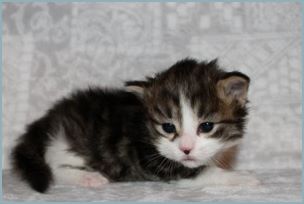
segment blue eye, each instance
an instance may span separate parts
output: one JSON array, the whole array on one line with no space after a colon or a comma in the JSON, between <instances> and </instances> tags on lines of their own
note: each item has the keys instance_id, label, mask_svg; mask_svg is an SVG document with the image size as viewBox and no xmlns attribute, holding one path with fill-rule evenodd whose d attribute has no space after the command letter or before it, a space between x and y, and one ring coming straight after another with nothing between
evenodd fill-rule
<instances>
[{"instance_id":1,"label":"blue eye","mask_svg":"<svg viewBox=\"0 0 304 204\"><path fill-rule=\"evenodd\" d=\"M175 133L176 131L175 125L171 123L163 123L162 125L162 129L167 133Z\"/></svg>"},{"instance_id":2,"label":"blue eye","mask_svg":"<svg viewBox=\"0 0 304 204\"><path fill-rule=\"evenodd\" d=\"M210 122L203 122L205 123L201 123L199 126L199 132L207 133L211 131L213 129L214 125L214 123Z\"/></svg>"}]
</instances>

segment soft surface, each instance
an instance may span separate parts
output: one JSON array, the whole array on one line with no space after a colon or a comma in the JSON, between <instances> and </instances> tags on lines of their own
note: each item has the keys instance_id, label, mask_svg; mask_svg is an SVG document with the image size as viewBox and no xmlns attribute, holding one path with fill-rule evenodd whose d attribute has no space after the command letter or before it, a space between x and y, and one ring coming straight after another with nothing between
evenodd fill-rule
<instances>
[{"instance_id":1,"label":"soft surface","mask_svg":"<svg viewBox=\"0 0 304 204\"><path fill-rule=\"evenodd\" d=\"M207 186L192 188L176 188L173 184L169 184L156 182L138 182L116 183L108 184L101 188L96 189L92 188L83 188L75 186L56 185L46 194L36 193L23 183L18 180L8 171L4 171L3 176L3 199L13 201L278 201L292 201L297 202L301 201L301 170L289 169L287 170L260 170L252 172L262 183L257 186Z\"/></svg>"}]
</instances>

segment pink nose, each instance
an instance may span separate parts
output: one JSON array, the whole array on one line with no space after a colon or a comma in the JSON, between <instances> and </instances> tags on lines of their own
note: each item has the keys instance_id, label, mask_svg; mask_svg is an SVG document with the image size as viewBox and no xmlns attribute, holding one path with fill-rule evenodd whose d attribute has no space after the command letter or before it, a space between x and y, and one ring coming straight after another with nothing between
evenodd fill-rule
<instances>
[{"instance_id":1,"label":"pink nose","mask_svg":"<svg viewBox=\"0 0 304 204\"><path fill-rule=\"evenodd\" d=\"M181 152L182 150L187 156L191 151L193 149L188 148L180 148Z\"/></svg>"},{"instance_id":2,"label":"pink nose","mask_svg":"<svg viewBox=\"0 0 304 204\"><path fill-rule=\"evenodd\" d=\"M195 139L197 138L190 134L183 134L180 139L179 144L179 149L183 152L184 152L185 155L189 155L192 150L193 149L195 145Z\"/></svg>"},{"instance_id":3,"label":"pink nose","mask_svg":"<svg viewBox=\"0 0 304 204\"><path fill-rule=\"evenodd\" d=\"M183 151L187 156L189 154L191 150L185 150Z\"/></svg>"}]
</instances>

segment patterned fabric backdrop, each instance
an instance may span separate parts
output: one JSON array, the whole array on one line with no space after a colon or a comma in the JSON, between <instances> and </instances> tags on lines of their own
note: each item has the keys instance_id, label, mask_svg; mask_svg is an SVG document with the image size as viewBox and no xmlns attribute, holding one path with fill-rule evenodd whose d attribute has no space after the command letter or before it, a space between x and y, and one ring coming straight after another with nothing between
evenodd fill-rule
<instances>
[{"instance_id":1,"label":"patterned fabric backdrop","mask_svg":"<svg viewBox=\"0 0 304 204\"><path fill-rule=\"evenodd\" d=\"M296 3L57 3L4 3L2 8L3 12L3 141L3 166L9 168L8 155L18 135L23 131L26 124L42 115L54 101L77 88L83 88L93 84L101 86L121 86L125 79L141 79L145 76L166 68L178 60L188 56L200 59L209 60L218 57L220 65L230 70L237 69L249 75L252 80L249 96L250 100L250 116L248 128L240 156L238 168L244 169L271 168L301 168L301 73L300 4Z\"/></svg>"}]
</instances>

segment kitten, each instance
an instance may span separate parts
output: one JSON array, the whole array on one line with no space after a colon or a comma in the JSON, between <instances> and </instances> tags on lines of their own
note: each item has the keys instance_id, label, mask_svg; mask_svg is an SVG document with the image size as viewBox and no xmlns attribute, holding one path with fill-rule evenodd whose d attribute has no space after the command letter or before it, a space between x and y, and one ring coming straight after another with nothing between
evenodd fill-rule
<instances>
[{"instance_id":1,"label":"kitten","mask_svg":"<svg viewBox=\"0 0 304 204\"><path fill-rule=\"evenodd\" d=\"M13 169L35 190L39 192L45 192L53 181L97 187L109 182L122 181L177 181L183 185L228 184L254 183L250 177L239 175L214 167L210 167L218 154L238 144L243 136L247 113L246 107L249 78L240 72L226 72L218 67L216 60L209 62L198 62L192 59L185 59L176 63L167 70L148 78L144 81L132 81L126 82L126 89L103 89L95 87L75 92L70 96L59 101L42 117L29 125L26 131L19 139L17 144L12 153Z\"/></svg>"}]
</instances>

